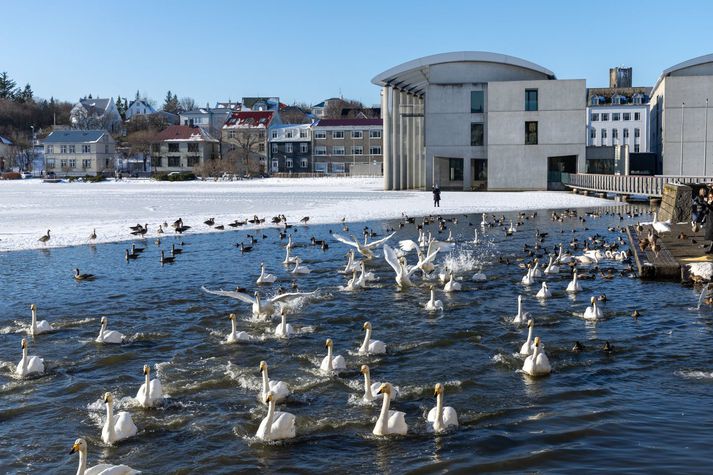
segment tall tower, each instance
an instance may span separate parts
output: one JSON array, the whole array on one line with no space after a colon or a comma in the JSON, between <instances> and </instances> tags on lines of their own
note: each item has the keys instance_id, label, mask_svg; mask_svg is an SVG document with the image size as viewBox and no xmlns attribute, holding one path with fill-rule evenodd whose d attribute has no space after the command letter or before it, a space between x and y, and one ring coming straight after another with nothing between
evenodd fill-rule
<instances>
[{"instance_id":1,"label":"tall tower","mask_svg":"<svg viewBox=\"0 0 713 475\"><path fill-rule=\"evenodd\" d=\"M628 88L632 87L632 67L615 67L610 69L610 88Z\"/></svg>"}]
</instances>

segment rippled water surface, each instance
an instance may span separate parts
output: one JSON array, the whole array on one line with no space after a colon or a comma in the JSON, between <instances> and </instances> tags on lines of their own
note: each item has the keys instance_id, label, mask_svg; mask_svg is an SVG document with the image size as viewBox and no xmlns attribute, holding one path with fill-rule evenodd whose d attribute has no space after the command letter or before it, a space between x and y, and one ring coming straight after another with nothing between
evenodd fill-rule
<instances>
[{"instance_id":1,"label":"rippled water surface","mask_svg":"<svg viewBox=\"0 0 713 475\"><path fill-rule=\"evenodd\" d=\"M297 328L298 336L282 341L271 334L277 320L267 323L252 320L248 304L202 292L201 287L233 289L237 284L253 292L261 261L279 278L278 284L260 290L269 295L293 280L281 263L285 253L274 229L266 229L251 253L241 254L234 246L248 231L184 235L184 251L173 265L159 265L159 249L170 249L171 236L158 247L151 238L138 244L147 248L138 261L124 261L125 243L0 254L0 429L0 466L3 472L74 473L77 455L66 455L75 438L83 435L89 443L89 462L125 463L146 473L326 472L337 469L347 472L526 472L571 473L580 470L650 473L707 473L713 439L713 362L710 357L712 329L710 312L694 310L697 292L674 283L646 283L619 273L625 264L607 261L602 267L614 267L618 278L582 281L585 291L574 298L564 294L568 275L547 277L554 298L540 304L534 297L540 284L525 289L521 283L523 244L534 244L535 229L549 233L544 246L599 233L612 240L620 234L606 229L622 222L611 216L553 223L543 211L507 239L500 229L489 228L475 246L470 221L479 229L480 217L462 217L451 229L459 242L453 254L443 253L436 262L450 261L465 289L457 294L437 294L446 307L444 313L430 314L423 310L429 284L417 279L418 287L399 293L381 251L368 266L380 279L371 289L350 293L338 290L347 280L335 271L344 267L346 247L330 238L329 230L340 231L341 225L300 227L294 231L295 252L313 272L295 279L302 291L319 290L317 297L291 308L287 320ZM256 397L260 384L259 361L269 362L271 379L287 381L294 393L280 409L296 414L297 438L282 443L261 443L253 437L266 410ZM358 367L369 363L374 381L391 381L402 392L391 408L405 412L409 435L385 439L371 436L380 405L360 405L363 380ZM521 292L554 368L550 376L533 380L519 372L523 360L516 354L526 335L526 328L510 324ZM38 305L38 318L48 320L59 329L30 340L30 354L44 357L47 374L22 381L13 376L32 302ZM104 391L113 392L117 408L130 411L139 430L137 436L109 448L101 442ZM434 404L433 384L445 384L445 402L459 412L460 428L438 437L426 431L425 415ZM144 411L131 400L143 380L142 365L150 364L168 396L160 408ZM318 370L327 337L334 340L335 353L345 356L348 369L338 376L323 376ZM358 356L365 320L372 321L374 337L388 343L386 356ZM127 335L128 343L114 346L94 344L101 316L108 316L110 327ZM579 317L592 295L606 294L605 319L592 325ZM416 238L415 226L391 222L352 223L357 232L366 224L382 235L387 227L398 228L396 239ZM253 341L232 345L223 344L231 312L238 313L238 329L251 333ZM94 282L75 282L71 277L74 266L98 276ZM481 265L489 280L483 284L470 281L472 273ZM326 251L308 245L311 235L330 241ZM569 350L577 339L587 348L578 355ZM606 340L615 346L612 355L600 350ZM643 315L636 321L630 315L635 308Z\"/></svg>"}]
</instances>

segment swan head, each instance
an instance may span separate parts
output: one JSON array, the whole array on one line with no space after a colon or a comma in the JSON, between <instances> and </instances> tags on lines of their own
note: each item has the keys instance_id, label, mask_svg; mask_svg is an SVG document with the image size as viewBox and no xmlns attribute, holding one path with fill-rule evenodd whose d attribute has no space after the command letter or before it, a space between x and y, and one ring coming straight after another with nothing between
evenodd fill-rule
<instances>
[{"instance_id":1,"label":"swan head","mask_svg":"<svg viewBox=\"0 0 713 475\"><path fill-rule=\"evenodd\" d=\"M371 324L368 321L363 324L363 329L364 331L369 330L373 329L372 328Z\"/></svg>"},{"instance_id":2,"label":"swan head","mask_svg":"<svg viewBox=\"0 0 713 475\"><path fill-rule=\"evenodd\" d=\"M534 321L533 319L529 319L528 322L528 328L533 328L534 326Z\"/></svg>"},{"instance_id":3,"label":"swan head","mask_svg":"<svg viewBox=\"0 0 713 475\"><path fill-rule=\"evenodd\" d=\"M236 318L236 314L232 313L230 315L229 313L228 319L231 320L235 320Z\"/></svg>"},{"instance_id":4,"label":"swan head","mask_svg":"<svg viewBox=\"0 0 713 475\"><path fill-rule=\"evenodd\" d=\"M535 337L534 344L539 347L540 343L540 341L541 341L539 336L537 337Z\"/></svg>"},{"instance_id":5,"label":"swan head","mask_svg":"<svg viewBox=\"0 0 713 475\"><path fill-rule=\"evenodd\" d=\"M259 369L261 373L266 370L267 370L267 365L266 361L261 361L259 365Z\"/></svg>"},{"instance_id":6,"label":"swan head","mask_svg":"<svg viewBox=\"0 0 713 475\"><path fill-rule=\"evenodd\" d=\"M362 365L360 369L360 373L366 375L370 373L370 369L369 369L368 365L364 364L365 365Z\"/></svg>"},{"instance_id":7,"label":"swan head","mask_svg":"<svg viewBox=\"0 0 713 475\"><path fill-rule=\"evenodd\" d=\"M264 269L264 263L261 262L260 265L261 270Z\"/></svg>"},{"instance_id":8,"label":"swan head","mask_svg":"<svg viewBox=\"0 0 713 475\"><path fill-rule=\"evenodd\" d=\"M143 368L143 374L145 375L149 375L150 371L150 369L149 365L144 365Z\"/></svg>"},{"instance_id":9,"label":"swan head","mask_svg":"<svg viewBox=\"0 0 713 475\"><path fill-rule=\"evenodd\" d=\"M77 438L79 439L76 439L69 453L72 454L78 452L86 453L87 451L87 445L86 441L82 438Z\"/></svg>"},{"instance_id":10,"label":"swan head","mask_svg":"<svg viewBox=\"0 0 713 475\"><path fill-rule=\"evenodd\" d=\"M100 322L101 325L106 325L107 321L107 318L104 316L102 316Z\"/></svg>"},{"instance_id":11,"label":"swan head","mask_svg":"<svg viewBox=\"0 0 713 475\"><path fill-rule=\"evenodd\" d=\"M23 338L21 341L21 347L23 350L27 348L27 342L26 338Z\"/></svg>"},{"instance_id":12,"label":"swan head","mask_svg":"<svg viewBox=\"0 0 713 475\"><path fill-rule=\"evenodd\" d=\"M104 403L109 404L111 404L113 401L113 397L111 393L110 392L106 392L104 396Z\"/></svg>"},{"instance_id":13,"label":"swan head","mask_svg":"<svg viewBox=\"0 0 713 475\"><path fill-rule=\"evenodd\" d=\"M326 348L332 348L333 346L333 342L331 338L326 340L325 345Z\"/></svg>"},{"instance_id":14,"label":"swan head","mask_svg":"<svg viewBox=\"0 0 713 475\"><path fill-rule=\"evenodd\" d=\"M596 300L595 297L592 296L590 299L590 302L593 306Z\"/></svg>"},{"instance_id":15,"label":"swan head","mask_svg":"<svg viewBox=\"0 0 713 475\"><path fill-rule=\"evenodd\" d=\"M259 293L256 291L255 290L254 294L253 294L256 299L259 297Z\"/></svg>"},{"instance_id":16,"label":"swan head","mask_svg":"<svg viewBox=\"0 0 713 475\"><path fill-rule=\"evenodd\" d=\"M444 388L442 384L441 383L437 383L434 388L434 397L436 397L439 395L443 395L444 391Z\"/></svg>"},{"instance_id":17,"label":"swan head","mask_svg":"<svg viewBox=\"0 0 713 475\"><path fill-rule=\"evenodd\" d=\"M269 391L266 396L265 398L265 402L268 403L274 400L274 395L272 391Z\"/></svg>"},{"instance_id":18,"label":"swan head","mask_svg":"<svg viewBox=\"0 0 713 475\"><path fill-rule=\"evenodd\" d=\"M30 305L30 309L33 311L36 311L36 307L37 308L35 304L34 303Z\"/></svg>"},{"instance_id":19,"label":"swan head","mask_svg":"<svg viewBox=\"0 0 713 475\"><path fill-rule=\"evenodd\" d=\"M379 388L377 392L377 394L386 394L391 395L392 387L391 389L391 384L387 383L383 383Z\"/></svg>"}]
</instances>

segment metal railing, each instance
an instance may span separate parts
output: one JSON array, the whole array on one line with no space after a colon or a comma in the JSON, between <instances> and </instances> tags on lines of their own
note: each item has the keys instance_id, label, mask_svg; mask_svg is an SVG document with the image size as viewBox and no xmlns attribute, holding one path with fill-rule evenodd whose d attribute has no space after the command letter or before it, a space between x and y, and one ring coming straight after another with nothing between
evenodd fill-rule
<instances>
[{"instance_id":1,"label":"metal railing","mask_svg":"<svg viewBox=\"0 0 713 475\"><path fill-rule=\"evenodd\" d=\"M616 175L594 174L566 174L562 173L562 183L569 188L588 191L626 195L640 195L652 197L662 197L664 185L669 183L678 184L705 183L713 183L713 177L709 176L660 176Z\"/></svg>"}]
</instances>

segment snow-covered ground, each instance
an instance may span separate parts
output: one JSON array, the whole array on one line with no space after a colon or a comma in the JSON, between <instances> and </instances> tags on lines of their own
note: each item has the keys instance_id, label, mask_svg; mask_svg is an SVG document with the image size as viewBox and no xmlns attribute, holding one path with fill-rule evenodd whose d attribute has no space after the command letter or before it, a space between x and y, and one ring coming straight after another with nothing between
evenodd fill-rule
<instances>
[{"instance_id":1,"label":"snow-covered ground","mask_svg":"<svg viewBox=\"0 0 713 475\"><path fill-rule=\"evenodd\" d=\"M96 183L44 183L39 180L0 181L0 251L29 249L45 247L38 239L50 228L51 238L46 247L58 247L87 243L92 230L96 228L97 242L108 242L132 239L128 227L140 223L149 225L149 236L154 236L159 224L182 218L185 224L193 227L189 232L217 232L202 223L208 218L215 217L216 224L225 224L236 219L243 220L254 215L269 218L282 213L293 223L308 215L311 224L337 222L344 218L349 222L400 217L402 212L413 217L433 213L450 214L556 208L588 207L613 204L610 201L561 192L484 192L478 193L442 192L441 209L434 209L430 192L406 191L384 192L381 178L344 178L288 179L272 178L234 182L193 182L171 183L144 180Z\"/></svg>"}]
</instances>

